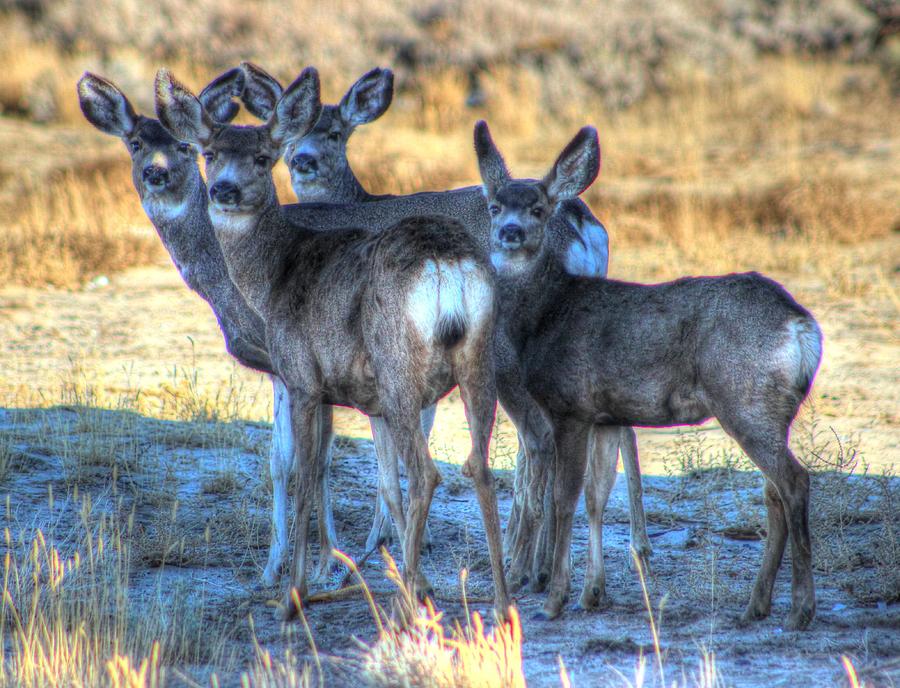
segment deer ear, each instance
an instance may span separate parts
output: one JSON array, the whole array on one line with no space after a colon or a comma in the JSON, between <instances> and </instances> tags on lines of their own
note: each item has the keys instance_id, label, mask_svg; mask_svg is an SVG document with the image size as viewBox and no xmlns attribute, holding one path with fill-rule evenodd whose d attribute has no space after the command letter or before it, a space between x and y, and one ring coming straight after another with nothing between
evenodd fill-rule
<instances>
[{"instance_id":1,"label":"deer ear","mask_svg":"<svg viewBox=\"0 0 900 688\"><path fill-rule=\"evenodd\" d=\"M584 127L576 135L559 156L553 167L542 181L551 200L556 202L577 197L593 182L599 173L601 157L597 131L592 127Z\"/></svg>"},{"instance_id":2,"label":"deer ear","mask_svg":"<svg viewBox=\"0 0 900 688\"><path fill-rule=\"evenodd\" d=\"M340 112L343 119L354 127L366 123L373 121L382 115L391 104L393 95L393 75L392 70L377 68L368 72L355 82L342 99L339 105Z\"/></svg>"},{"instance_id":3,"label":"deer ear","mask_svg":"<svg viewBox=\"0 0 900 688\"><path fill-rule=\"evenodd\" d=\"M273 141L281 147L290 140L304 136L315 124L321 112L320 87L318 72L312 67L307 67L295 81L287 88L277 104L268 124Z\"/></svg>"},{"instance_id":4,"label":"deer ear","mask_svg":"<svg viewBox=\"0 0 900 688\"><path fill-rule=\"evenodd\" d=\"M161 123L176 139L203 147L211 141L215 128L215 123L198 99L166 69L160 69L155 79L155 100L157 114Z\"/></svg>"},{"instance_id":5,"label":"deer ear","mask_svg":"<svg viewBox=\"0 0 900 688\"><path fill-rule=\"evenodd\" d=\"M219 76L203 89L197 98L214 120L220 123L227 123L234 119L239 111L239 106L233 99L241 96L244 90L245 82L245 76L242 70L238 68L233 68Z\"/></svg>"},{"instance_id":6,"label":"deer ear","mask_svg":"<svg viewBox=\"0 0 900 688\"><path fill-rule=\"evenodd\" d=\"M499 151L493 141L487 124L483 119L476 123L474 133L475 149L485 194L490 197L494 195L501 186L511 179L505 163Z\"/></svg>"},{"instance_id":7,"label":"deer ear","mask_svg":"<svg viewBox=\"0 0 900 688\"><path fill-rule=\"evenodd\" d=\"M242 100L247 110L254 116L267 122L272 115L279 100L282 96L284 90L278 81L259 66L245 61L240 66L246 77Z\"/></svg>"},{"instance_id":8,"label":"deer ear","mask_svg":"<svg viewBox=\"0 0 900 688\"><path fill-rule=\"evenodd\" d=\"M125 138L133 132L138 120L138 116L126 96L111 82L89 72L85 72L78 82L77 87L80 106L86 119L97 128L105 133Z\"/></svg>"}]
</instances>

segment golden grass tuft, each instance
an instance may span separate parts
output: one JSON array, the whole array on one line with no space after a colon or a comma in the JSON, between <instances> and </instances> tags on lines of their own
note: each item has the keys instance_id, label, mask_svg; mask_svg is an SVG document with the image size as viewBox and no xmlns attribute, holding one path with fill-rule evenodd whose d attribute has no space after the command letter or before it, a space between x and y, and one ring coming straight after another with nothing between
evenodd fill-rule
<instances>
[{"instance_id":1,"label":"golden grass tuft","mask_svg":"<svg viewBox=\"0 0 900 688\"><path fill-rule=\"evenodd\" d=\"M127 173L122 168L111 171L67 172L43 186L38 186L27 192L10 215L12 220L0 235L0 274L6 274L11 281L27 285L47 284L59 287L77 287L99 275L108 275L132 266L147 264L161 258L163 251L157 237L147 229L149 224L141 209Z\"/></svg>"}]
</instances>

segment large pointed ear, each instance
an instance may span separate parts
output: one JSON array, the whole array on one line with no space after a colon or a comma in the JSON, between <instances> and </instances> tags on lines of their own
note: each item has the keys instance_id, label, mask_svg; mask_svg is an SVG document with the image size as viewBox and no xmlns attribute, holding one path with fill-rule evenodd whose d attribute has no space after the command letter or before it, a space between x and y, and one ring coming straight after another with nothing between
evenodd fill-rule
<instances>
[{"instance_id":1,"label":"large pointed ear","mask_svg":"<svg viewBox=\"0 0 900 688\"><path fill-rule=\"evenodd\" d=\"M505 163L499 151L493 141L487 124L483 119L476 123L474 133L475 148L484 189L486 195L493 196L500 187L511 179Z\"/></svg>"},{"instance_id":2,"label":"large pointed ear","mask_svg":"<svg viewBox=\"0 0 900 688\"><path fill-rule=\"evenodd\" d=\"M176 139L203 147L210 141L214 133L215 123L198 99L166 69L160 69L155 79L155 99L157 116L162 124Z\"/></svg>"},{"instance_id":3,"label":"large pointed ear","mask_svg":"<svg viewBox=\"0 0 900 688\"><path fill-rule=\"evenodd\" d=\"M111 82L86 71L78 81L77 88L80 105L85 118L97 128L105 133L121 137L125 137L131 134L138 121L138 116L126 96Z\"/></svg>"},{"instance_id":4,"label":"large pointed ear","mask_svg":"<svg viewBox=\"0 0 900 688\"><path fill-rule=\"evenodd\" d=\"M550 198L556 202L577 197L596 179L600 169L601 157L597 130L589 126L581 129L561 153L553 167L542 181Z\"/></svg>"},{"instance_id":5,"label":"large pointed ear","mask_svg":"<svg viewBox=\"0 0 900 688\"><path fill-rule=\"evenodd\" d=\"M393 72L388 69L376 68L368 72L355 82L342 99L339 105L340 113L343 119L354 127L366 123L373 121L382 115L391 104L393 95Z\"/></svg>"},{"instance_id":6,"label":"large pointed ear","mask_svg":"<svg viewBox=\"0 0 900 688\"><path fill-rule=\"evenodd\" d=\"M247 110L253 115L261 120L268 121L272 115L276 105L283 94L283 88L277 80L260 67L250 62L242 62L240 66L245 76L245 85L242 100Z\"/></svg>"},{"instance_id":7,"label":"large pointed ear","mask_svg":"<svg viewBox=\"0 0 900 688\"><path fill-rule=\"evenodd\" d=\"M275 111L268 124L273 141L282 147L287 141L304 136L315 124L321 112L320 85L317 69L308 66L293 83L287 88L275 107Z\"/></svg>"},{"instance_id":8,"label":"large pointed ear","mask_svg":"<svg viewBox=\"0 0 900 688\"><path fill-rule=\"evenodd\" d=\"M227 123L234 119L238 112L240 107L234 99L242 96L244 90L245 80L244 72L239 68L233 68L219 76L203 89L198 97L199 101L214 120L220 123Z\"/></svg>"}]
</instances>

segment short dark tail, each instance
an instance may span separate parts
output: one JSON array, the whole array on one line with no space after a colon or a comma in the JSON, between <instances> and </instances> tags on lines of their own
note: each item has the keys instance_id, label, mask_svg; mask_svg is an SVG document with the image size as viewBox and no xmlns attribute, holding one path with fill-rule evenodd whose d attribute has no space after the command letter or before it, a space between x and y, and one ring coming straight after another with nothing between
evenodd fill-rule
<instances>
[{"instance_id":1,"label":"short dark tail","mask_svg":"<svg viewBox=\"0 0 900 688\"><path fill-rule=\"evenodd\" d=\"M446 348L452 348L461 342L466 333L467 324L461 314L457 313L451 313L442 316L437 323L436 332L436 337L439 343Z\"/></svg>"}]
</instances>

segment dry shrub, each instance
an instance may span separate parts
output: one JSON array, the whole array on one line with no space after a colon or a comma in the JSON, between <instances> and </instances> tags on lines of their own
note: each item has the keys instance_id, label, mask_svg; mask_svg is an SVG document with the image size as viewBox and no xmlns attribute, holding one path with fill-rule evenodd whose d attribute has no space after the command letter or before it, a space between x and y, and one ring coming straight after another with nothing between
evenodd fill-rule
<instances>
[{"instance_id":1,"label":"dry shrub","mask_svg":"<svg viewBox=\"0 0 900 688\"><path fill-rule=\"evenodd\" d=\"M81 285L93 277L152 262L163 255L157 237L144 229L148 224L136 199L128 174L123 170L112 172L99 170L85 173L68 172L44 186L37 186L28 192L11 215L13 222L0 236L0 274L8 275L7 279L26 285L43 284L65 287Z\"/></svg>"}]
</instances>

